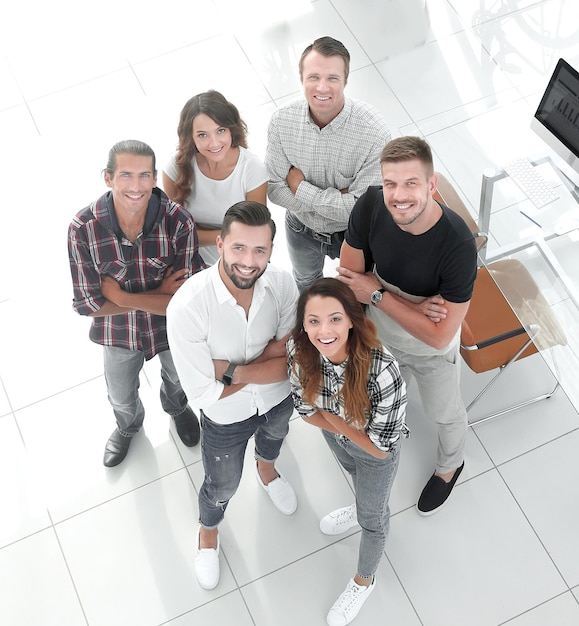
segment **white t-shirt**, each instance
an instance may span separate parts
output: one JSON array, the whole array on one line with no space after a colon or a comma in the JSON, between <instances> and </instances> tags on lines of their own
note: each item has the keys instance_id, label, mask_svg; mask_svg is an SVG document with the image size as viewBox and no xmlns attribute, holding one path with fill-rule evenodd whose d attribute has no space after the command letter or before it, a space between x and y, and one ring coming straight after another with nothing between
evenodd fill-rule
<instances>
[{"instance_id":1,"label":"white t-shirt","mask_svg":"<svg viewBox=\"0 0 579 626\"><path fill-rule=\"evenodd\" d=\"M258 157L240 145L238 161L232 173L225 180L216 180L209 178L202 173L198 166L195 157L192 162L194 173L193 185L190 194L184 203L185 207L192 215L199 228L216 229L221 229L223 218L226 212L233 204L246 199L247 192L257 188L268 181L268 175L265 167ZM207 265L213 265L219 258L216 246L200 247L200 252ZM164 168L164 172L175 182L178 177L178 171L174 154Z\"/></svg>"}]
</instances>

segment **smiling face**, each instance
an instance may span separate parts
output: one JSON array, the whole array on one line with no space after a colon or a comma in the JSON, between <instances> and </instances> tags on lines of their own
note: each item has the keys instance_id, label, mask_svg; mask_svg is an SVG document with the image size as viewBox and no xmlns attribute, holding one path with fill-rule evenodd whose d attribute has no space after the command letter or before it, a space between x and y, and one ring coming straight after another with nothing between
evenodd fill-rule
<instances>
[{"instance_id":1,"label":"smiling face","mask_svg":"<svg viewBox=\"0 0 579 626\"><path fill-rule=\"evenodd\" d=\"M207 159L214 162L221 161L225 158L232 146L232 137L230 129L219 125L212 118L205 114L201 113L194 118L192 126L193 139L198 152Z\"/></svg>"},{"instance_id":2,"label":"smiling face","mask_svg":"<svg viewBox=\"0 0 579 626\"><path fill-rule=\"evenodd\" d=\"M121 214L135 215L146 212L153 189L156 185L156 175L153 169L153 157L122 153L116 156L116 166L112 176L105 171L105 183L111 188L115 210Z\"/></svg>"},{"instance_id":3,"label":"smiling face","mask_svg":"<svg viewBox=\"0 0 579 626\"><path fill-rule=\"evenodd\" d=\"M419 234L432 226L432 213L438 209L432 198L432 195L436 189L437 180L434 174L429 174L425 165L417 159L407 161L382 163L383 194L386 207L391 214L395 223L403 229L414 234Z\"/></svg>"},{"instance_id":4,"label":"smiling face","mask_svg":"<svg viewBox=\"0 0 579 626\"><path fill-rule=\"evenodd\" d=\"M303 59L302 74L302 82L306 99L309 105L310 113L314 121L318 126L322 127L328 124L340 113L344 106L344 89L346 85L345 62L341 55L325 56L314 50Z\"/></svg>"},{"instance_id":5,"label":"smiling face","mask_svg":"<svg viewBox=\"0 0 579 626\"><path fill-rule=\"evenodd\" d=\"M241 222L233 221L230 226L229 231L224 238L217 236L217 247L221 257L220 274L226 285L232 291L231 287L243 290L251 289L260 276L265 272L272 252L273 245L271 228L268 224L260 226L250 226Z\"/></svg>"},{"instance_id":6,"label":"smiling face","mask_svg":"<svg viewBox=\"0 0 579 626\"><path fill-rule=\"evenodd\" d=\"M338 299L333 297L324 297L316 295L310 298L305 305L303 327L310 341L322 355L329 359L332 363L339 364L346 360L350 330L353 326L351 319L345 312L344 307Z\"/></svg>"}]
</instances>

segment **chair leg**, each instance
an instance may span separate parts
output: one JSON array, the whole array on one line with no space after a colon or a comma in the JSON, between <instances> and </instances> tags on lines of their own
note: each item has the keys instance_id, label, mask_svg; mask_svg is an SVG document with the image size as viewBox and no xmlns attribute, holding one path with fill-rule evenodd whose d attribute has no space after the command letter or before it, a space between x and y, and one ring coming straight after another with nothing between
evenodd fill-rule
<instances>
[{"instance_id":1,"label":"chair leg","mask_svg":"<svg viewBox=\"0 0 579 626\"><path fill-rule=\"evenodd\" d=\"M505 414L542 400L550 398L557 390L560 386L560 384L557 380L555 387L549 392L517 404L510 407L473 421L468 421L468 428L490 420ZM481 396L482 392L467 406L467 414L470 409ZM496 379L498 375L485 387L485 391Z\"/></svg>"},{"instance_id":2,"label":"chair leg","mask_svg":"<svg viewBox=\"0 0 579 626\"><path fill-rule=\"evenodd\" d=\"M510 407L473 421L468 422L469 427L485 422L505 414L542 400L550 398L556 392L560 385L558 380L559 376L553 375L555 379L556 383L555 387L551 391ZM504 365L500 367L499 371L474 399L470 402L466 408L467 415L470 410L498 379L501 374L523 353L537 335L540 330L536 330L522 348ZM555 369L558 369L555 362Z\"/></svg>"}]
</instances>

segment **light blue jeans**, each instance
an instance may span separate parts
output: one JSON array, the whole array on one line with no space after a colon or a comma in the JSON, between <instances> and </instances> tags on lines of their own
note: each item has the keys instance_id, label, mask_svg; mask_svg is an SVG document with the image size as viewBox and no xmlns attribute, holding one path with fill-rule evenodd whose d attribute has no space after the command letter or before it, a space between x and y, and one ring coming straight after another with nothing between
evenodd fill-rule
<instances>
[{"instance_id":1,"label":"light blue jeans","mask_svg":"<svg viewBox=\"0 0 579 626\"><path fill-rule=\"evenodd\" d=\"M385 459L380 459L371 455L344 436L321 430L329 446L342 466L350 475L354 485L358 522L362 529L358 560L357 573L364 578L375 575L383 553L390 523L389 499L393 482L397 472L399 461L400 439L394 444Z\"/></svg>"},{"instance_id":2,"label":"light blue jeans","mask_svg":"<svg viewBox=\"0 0 579 626\"><path fill-rule=\"evenodd\" d=\"M139 375L144 363L144 352L136 350L128 350L123 348L104 346L104 369L108 398L116 418L118 431L125 436L132 436L138 432L142 426L145 414L144 408L139 396ZM166 350L158 354L161 364L161 374L162 382L160 390L160 397L163 410L173 417L182 413L187 407L187 398L181 386L170 352Z\"/></svg>"},{"instance_id":3,"label":"light blue jeans","mask_svg":"<svg viewBox=\"0 0 579 626\"><path fill-rule=\"evenodd\" d=\"M201 415L201 423L203 434L201 445L205 477L199 493L199 518L202 526L209 529L216 527L222 520L229 501L237 490L242 474L245 452L249 439L254 435L255 449L255 457L264 461L273 463L278 456L284 439L289 429L289 420L293 412L293 401L290 394L280 403L262 415L256 414L248 419L230 424L220 424L213 422L202 410Z\"/></svg>"},{"instance_id":4,"label":"light blue jeans","mask_svg":"<svg viewBox=\"0 0 579 626\"><path fill-rule=\"evenodd\" d=\"M322 234L314 235L307 231L305 226L294 217L290 212L286 210L286 236L288 251L292 265L294 279L300 292L304 291L318 279L323 277L323 269L326 255L333 259L339 257L344 236L344 232L339 232L326 236Z\"/></svg>"}]
</instances>

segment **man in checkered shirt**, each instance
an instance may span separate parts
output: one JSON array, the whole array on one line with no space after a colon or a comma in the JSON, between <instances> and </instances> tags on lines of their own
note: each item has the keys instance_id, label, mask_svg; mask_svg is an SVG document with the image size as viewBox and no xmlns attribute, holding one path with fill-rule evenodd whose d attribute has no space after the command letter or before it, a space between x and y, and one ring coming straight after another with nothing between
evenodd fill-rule
<instances>
[{"instance_id":1,"label":"man in checkered shirt","mask_svg":"<svg viewBox=\"0 0 579 626\"><path fill-rule=\"evenodd\" d=\"M369 186L381 184L379 157L382 148L392 138L389 129L382 115L370 105L344 96L349 70L350 54L342 43L330 37L321 37L305 48L298 66L306 100L293 102L275 112L270 121L265 162L269 175L268 197L273 203L286 208L286 237L295 280L301 292L322 276L326 255L333 259L338 257L350 214L355 202Z\"/></svg>"},{"instance_id":2,"label":"man in checkered shirt","mask_svg":"<svg viewBox=\"0 0 579 626\"><path fill-rule=\"evenodd\" d=\"M200 437L200 429L197 417L188 405L169 351L166 328L166 307L184 279L206 266L199 254L196 228L192 216L179 205L169 200L165 193L156 187L156 169L154 152L146 143L130 140L117 143L110 151L104 178L110 190L75 216L68 230L68 247L74 294L73 307L77 313L92 317L90 339L104 348L104 367L108 396L118 425L106 444L103 463L108 467L116 466L124 460L133 437L141 428L144 417L144 408L139 397L139 374L145 361L158 354L161 362L161 401L163 409L174 419L178 435L186 446L196 445Z\"/></svg>"}]
</instances>

